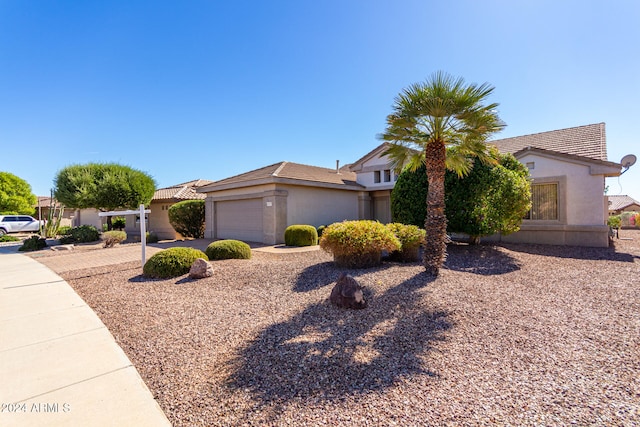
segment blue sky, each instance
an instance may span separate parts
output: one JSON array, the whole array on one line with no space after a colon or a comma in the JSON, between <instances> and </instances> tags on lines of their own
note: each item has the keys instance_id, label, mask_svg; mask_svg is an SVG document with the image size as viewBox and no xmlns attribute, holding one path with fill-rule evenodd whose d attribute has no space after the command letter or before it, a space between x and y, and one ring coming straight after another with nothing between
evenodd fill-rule
<instances>
[{"instance_id":1,"label":"blue sky","mask_svg":"<svg viewBox=\"0 0 640 427\"><path fill-rule=\"evenodd\" d=\"M601 122L606 122L609 161L618 161L628 152L639 156L640 107L640 1L553 0L493 1L322 0L262 1L86 1L0 0L0 168L28 181L37 195L48 195L57 171L68 165L91 162L117 162L148 172L161 188L198 178L216 180L284 160L327 167L353 162L377 146L395 96L407 86L441 70L475 83L489 82L496 88L491 100L500 104L499 113L508 126L497 138L528 134ZM619 178L608 180L610 194L628 194L640 201L640 162Z\"/></svg>"}]
</instances>

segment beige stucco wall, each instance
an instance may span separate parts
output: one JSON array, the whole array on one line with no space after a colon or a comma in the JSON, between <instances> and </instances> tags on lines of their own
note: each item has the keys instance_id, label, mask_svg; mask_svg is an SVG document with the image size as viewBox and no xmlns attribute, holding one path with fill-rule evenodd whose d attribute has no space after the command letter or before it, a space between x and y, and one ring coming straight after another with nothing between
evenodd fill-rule
<instances>
[{"instance_id":1,"label":"beige stucco wall","mask_svg":"<svg viewBox=\"0 0 640 427\"><path fill-rule=\"evenodd\" d=\"M329 224L340 221L358 219L358 198L359 192L355 191L347 191L333 190L309 187L281 186L288 192L287 209L287 225L300 224L312 225L316 227Z\"/></svg>"},{"instance_id":2,"label":"beige stucco wall","mask_svg":"<svg viewBox=\"0 0 640 427\"><path fill-rule=\"evenodd\" d=\"M183 238L182 236L174 230L169 221L168 212L169 207L176 203L165 201L153 201L150 205L149 209L150 209L148 225L148 231L154 233L162 240L170 240Z\"/></svg>"},{"instance_id":3,"label":"beige stucco wall","mask_svg":"<svg viewBox=\"0 0 640 427\"><path fill-rule=\"evenodd\" d=\"M83 209L79 210L75 210L73 217L73 226L87 225L91 225L95 227L100 231L102 231L103 217L98 216L99 212L97 209Z\"/></svg>"},{"instance_id":4,"label":"beige stucco wall","mask_svg":"<svg viewBox=\"0 0 640 427\"><path fill-rule=\"evenodd\" d=\"M559 188L559 193L564 193L560 198L559 209L565 209L566 219L563 223L573 225L602 225L606 223L608 207L604 195L605 180L603 175L591 175L591 168L588 164L572 163L564 160L560 160L533 154L528 154L518 159L522 164L534 163L534 168L529 170L535 184L537 178L550 178L557 177L565 182L565 189Z\"/></svg>"},{"instance_id":5,"label":"beige stucco wall","mask_svg":"<svg viewBox=\"0 0 640 427\"><path fill-rule=\"evenodd\" d=\"M483 238L487 240L522 243L607 247L609 230L606 224L608 205L604 192L605 179L603 174L590 164L529 153L517 159L523 164L527 165L534 183L558 182L558 203L559 219L555 221L539 221L523 220L520 231L506 236L497 235Z\"/></svg>"},{"instance_id":6,"label":"beige stucco wall","mask_svg":"<svg viewBox=\"0 0 640 427\"><path fill-rule=\"evenodd\" d=\"M385 169L391 169L390 165L390 160L388 156L384 156L380 157L376 156L362 163L362 169L357 171L357 182L371 190L384 190L393 188L396 178L395 173L391 170L391 182L384 182L384 176L382 173ZM374 171L381 171L381 182L379 183L374 183Z\"/></svg>"}]
</instances>

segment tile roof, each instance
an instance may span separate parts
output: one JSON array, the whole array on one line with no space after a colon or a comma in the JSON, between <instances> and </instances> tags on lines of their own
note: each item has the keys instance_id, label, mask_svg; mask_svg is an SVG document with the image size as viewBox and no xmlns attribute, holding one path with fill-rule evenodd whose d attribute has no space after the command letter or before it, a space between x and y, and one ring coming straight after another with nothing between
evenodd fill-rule
<instances>
[{"instance_id":1,"label":"tile roof","mask_svg":"<svg viewBox=\"0 0 640 427\"><path fill-rule=\"evenodd\" d=\"M488 142L495 145L500 152L514 153L528 147L531 147L554 151L566 154L575 155L603 161L607 161L607 153L605 127L605 123L597 123L588 125L539 133L491 141Z\"/></svg>"},{"instance_id":2,"label":"tile roof","mask_svg":"<svg viewBox=\"0 0 640 427\"><path fill-rule=\"evenodd\" d=\"M640 206L640 203L629 196L625 195L609 195L608 198L610 203L609 208L610 211L615 211L624 209L634 204Z\"/></svg>"},{"instance_id":3,"label":"tile roof","mask_svg":"<svg viewBox=\"0 0 640 427\"><path fill-rule=\"evenodd\" d=\"M284 161L221 180L213 182L212 184L202 187L199 191L204 191L211 190L217 187L226 186L235 186L252 185L258 181L262 183L293 180L302 182L319 184L319 186L327 185L332 185L362 188L356 181L356 174L348 170L349 165L346 165L339 169L340 173L336 173L336 169L332 169L300 164L291 162Z\"/></svg>"},{"instance_id":4,"label":"tile roof","mask_svg":"<svg viewBox=\"0 0 640 427\"><path fill-rule=\"evenodd\" d=\"M205 195L196 191L198 188L212 183L214 181L204 180L194 180L164 188L157 189L153 195L152 200L181 200L204 199Z\"/></svg>"}]
</instances>

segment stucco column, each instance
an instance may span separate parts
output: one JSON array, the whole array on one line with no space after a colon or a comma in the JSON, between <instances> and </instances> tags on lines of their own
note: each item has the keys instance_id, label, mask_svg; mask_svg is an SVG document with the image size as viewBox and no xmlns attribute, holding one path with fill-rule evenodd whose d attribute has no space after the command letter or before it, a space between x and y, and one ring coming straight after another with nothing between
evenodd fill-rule
<instances>
[{"instance_id":1,"label":"stucco column","mask_svg":"<svg viewBox=\"0 0 640 427\"><path fill-rule=\"evenodd\" d=\"M211 196L207 196L205 200L205 228L204 237L210 239L215 238L215 202Z\"/></svg>"},{"instance_id":2,"label":"stucco column","mask_svg":"<svg viewBox=\"0 0 640 427\"><path fill-rule=\"evenodd\" d=\"M358 196L358 219L364 219L368 220L372 219L372 213L371 198L369 192L360 192Z\"/></svg>"},{"instance_id":3,"label":"stucco column","mask_svg":"<svg viewBox=\"0 0 640 427\"><path fill-rule=\"evenodd\" d=\"M284 243L284 232L287 226L287 200L288 192L284 190L266 191L263 196L263 243L272 245Z\"/></svg>"}]
</instances>

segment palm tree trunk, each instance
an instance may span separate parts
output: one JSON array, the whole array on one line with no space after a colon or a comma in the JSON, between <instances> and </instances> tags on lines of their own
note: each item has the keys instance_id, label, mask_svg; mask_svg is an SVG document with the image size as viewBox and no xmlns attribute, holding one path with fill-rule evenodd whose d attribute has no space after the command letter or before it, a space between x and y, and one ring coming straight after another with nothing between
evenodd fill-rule
<instances>
[{"instance_id":1,"label":"palm tree trunk","mask_svg":"<svg viewBox=\"0 0 640 427\"><path fill-rule=\"evenodd\" d=\"M427 214L425 222L426 236L426 241L423 261L427 273L433 276L437 276L440 268L443 264L446 257L446 232L447 222L445 214L445 191L444 187L445 177L445 166L446 152L445 145L437 141L434 141L426 145L425 152L425 162L428 181L427 208Z\"/></svg>"}]
</instances>

